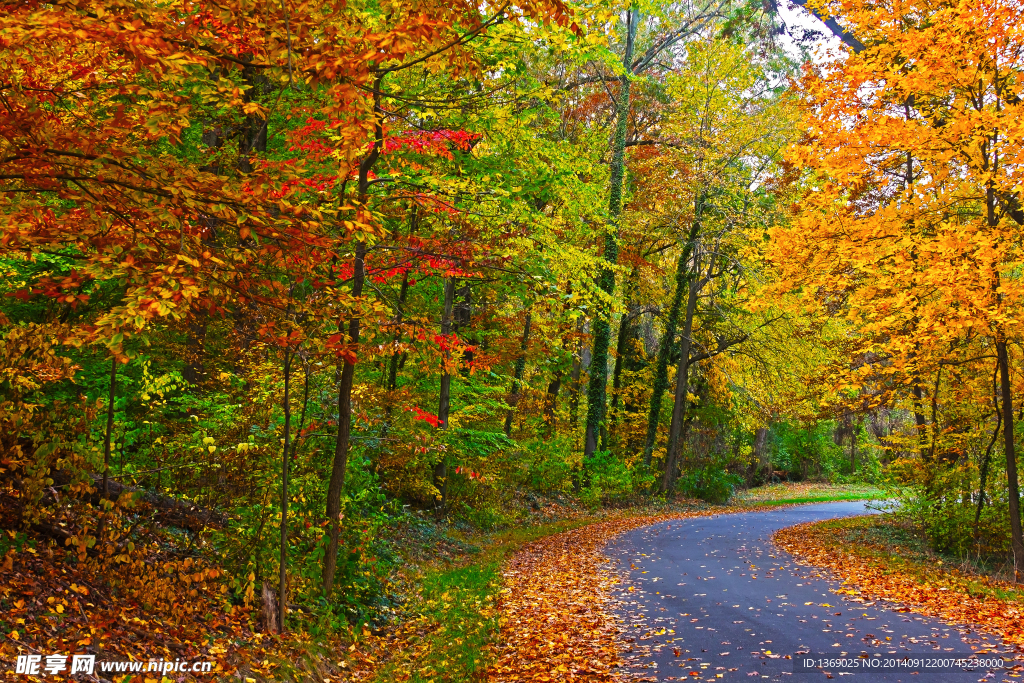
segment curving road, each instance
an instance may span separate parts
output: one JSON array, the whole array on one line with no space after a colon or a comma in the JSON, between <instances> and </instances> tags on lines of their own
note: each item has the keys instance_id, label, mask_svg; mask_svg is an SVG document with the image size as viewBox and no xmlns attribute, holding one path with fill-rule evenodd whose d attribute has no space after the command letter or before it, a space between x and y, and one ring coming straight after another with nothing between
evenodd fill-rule
<instances>
[{"instance_id":1,"label":"curving road","mask_svg":"<svg viewBox=\"0 0 1024 683\"><path fill-rule=\"evenodd\" d=\"M768 511L668 521L622 534L609 542L604 551L626 580L617 588L617 614L624 628L629 671L639 678L653 681L692 680L783 680L789 683L852 676L851 681L915 681L919 683L966 683L980 680L1001 681L1006 676L981 670L948 672L839 672L835 670L794 673L793 657L806 651L818 656L841 657L865 653L940 655L944 653L964 653L1000 643L997 639L914 614L888 610L877 604L853 602L833 592L840 585L813 568L797 565L790 555L774 547L768 539L775 530L803 522L871 513L861 501L798 506Z\"/></svg>"}]
</instances>

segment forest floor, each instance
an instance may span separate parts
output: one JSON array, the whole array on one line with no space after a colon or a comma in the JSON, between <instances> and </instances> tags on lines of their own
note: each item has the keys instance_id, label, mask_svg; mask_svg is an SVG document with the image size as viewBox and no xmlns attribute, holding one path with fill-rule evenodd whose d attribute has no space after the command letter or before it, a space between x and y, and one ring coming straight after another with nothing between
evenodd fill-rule
<instances>
[{"instance_id":1,"label":"forest floor","mask_svg":"<svg viewBox=\"0 0 1024 683\"><path fill-rule=\"evenodd\" d=\"M479 680L493 658L500 619L498 606L503 562L516 550L534 540L597 523L649 515L653 507L590 510L567 497L526 495L516 503L514 527L483 532L467 523L436 522L429 513L411 515L388 531L387 543L401 558L399 575L392 577L385 597L396 607L346 634L317 628L316 615L293 607L288 618L294 629L282 636L257 631L258 607L230 604L225 572L209 571L195 587L188 614L173 614L130 595L34 533L5 535L0 542L0 680L47 681L44 669L49 655L67 655L63 677L69 673L71 654L92 654L97 668L92 675L75 674L74 681L141 683L165 679L158 672L134 676L101 669L101 664L116 662L213 662L213 674L193 676L171 671L173 681L229 680L244 683L294 682ZM22 675L14 669L18 655L37 655L38 675ZM658 503L660 513L675 513L708 508L701 502ZM168 558L154 555L148 562L164 562Z\"/></svg>"},{"instance_id":2,"label":"forest floor","mask_svg":"<svg viewBox=\"0 0 1024 683\"><path fill-rule=\"evenodd\" d=\"M415 542L414 533L402 543L409 557L401 579L407 587L405 601L392 626L381 629L380 635L364 634L353 653L354 679L381 683L402 682L502 680L499 671L513 672L529 664L510 660L520 648L508 647L508 632L531 633L530 626L509 613L510 599L526 595L511 569L525 557L547 556L545 549L556 548L567 539L582 541L590 549L592 540L667 516L708 514L715 508L695 500L594 510L575 505L571 499L532 497L526 514L517 521L515 528L488 532L447 526L427 527L442 540L431 544L426 554L424 545ZM591 601L588 589L593 578L588 553L567 549L564 558L571 565L578 560L584 564L568 567L556 561L531 568L525 575L537 582L542 577L556 577L546 583L546 608L553 609L555 599ZM558 613L569 615L563 604Z\"/></svg>"}]
</instances>

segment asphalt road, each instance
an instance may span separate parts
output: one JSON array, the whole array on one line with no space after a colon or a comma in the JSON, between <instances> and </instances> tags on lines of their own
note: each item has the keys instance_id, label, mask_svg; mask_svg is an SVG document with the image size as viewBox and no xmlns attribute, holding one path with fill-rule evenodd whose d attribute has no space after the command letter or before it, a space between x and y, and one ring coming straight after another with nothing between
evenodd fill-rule
<instances>
[{"instance_id":1,"label":"asphalt road","mask_svg":"<svg viewBox=\"0 0 1024 683\"><path fill-rule=\"evenodd\" d=\"M870 513L863 502L846 502L799 506L769 511L670 521L630 531L612 540L604 551L625 579L617 588L617 616L622 622L629 672L648 680L784 680L792 683L829 678L870 681L912 681L919 683L1002 681L1005 674L983 670L947 672L842 672L832 666L805 673L794 673L794 656L842 658L868 653L886 655L921 654L931 658L952 653L962 654L997 645L1000 640L908 612L894 612L876 604L855 602L833 592L840 584L813 568L797 565L790 555L774 547L768 539L775 530L803 522Z\"/></svg>"}]
</instances>

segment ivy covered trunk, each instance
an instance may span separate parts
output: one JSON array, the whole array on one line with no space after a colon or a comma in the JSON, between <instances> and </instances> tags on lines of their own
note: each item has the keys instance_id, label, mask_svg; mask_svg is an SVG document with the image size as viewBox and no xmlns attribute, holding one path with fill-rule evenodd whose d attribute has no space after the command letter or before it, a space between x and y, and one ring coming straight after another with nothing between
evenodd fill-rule
<instances>
[{"instance_id":1,"label":"ivy covered trunk","mask_svg":"<svg viewBox=\"0 0 1024 683\"><path fill-rule=\"evenodd\" d=\"M619 217L621 213L624 176L624 161L630 104L631 70L636 29L635 13L632 9L627 11L627 35L623 64L625 72L621 78L618 100L616 104L616 126L613 141L609 201L609 216L613 225L605 235L603 258L607 265L601 271L598 277L598 286L609 298L613 295L615 286L615 275L612 267L617 263L618 251ZM588 390L588 406L585 430L584 457L589 460L597 450L599 431L605 416L607 385L607 371L611 329L610 324L610 310L597 312L593 321L593 352L590 367Z\"/></svg>"}]
</instances>

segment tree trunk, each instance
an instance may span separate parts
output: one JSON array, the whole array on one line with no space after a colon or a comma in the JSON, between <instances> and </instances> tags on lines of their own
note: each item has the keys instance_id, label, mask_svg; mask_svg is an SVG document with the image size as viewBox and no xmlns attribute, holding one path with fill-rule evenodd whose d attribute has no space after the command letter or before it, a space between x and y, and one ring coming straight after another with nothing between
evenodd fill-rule
<instances>
[{"instance_id":1,"label":"tree trunk","mask_svg":"<svg viewBox=\"0 0 1024 683\"><path fill-rule=\"evenodd\" d=\"M338 428L326 503L326 513L329 524L329 536L323 574L323 590L326 596L333 588L340 530L341 496L344 487L351 433L351 395L354 378L355 357L347 353L340 376L338 394ZM369 173L379 157L384 142L383 123L384 113L380 105L381 86L384 75L379 75L374 82L374 141L370 151L360 164L358 171L358 207L365 207L369 188ZM352 298L357 300L361 297L365 279L365 259L367 246L365 241L361 240L356 243L353 263ZM357 312L349 320L348 341L354 351L358 345L360 333L360 319Z\"/></svg>"},{"instance_id":2,"label":"tree trunk","mask_svg":"<svg viewBox=\"0 0 1024 683\"><path fill-rule=\"evenodd\" d=\"M768 457L767 441L768 431L767 427L760 427L755 430L754 438L753 453L756 462L755 467L763 473L766 469L770 475L764 480L768 482L771 478L772 469L770 461Z\"/></svg>"},{"instance_id":3,"label":"tree trunk","mask_svg":"<svg viewBox=\"0 0 1024 683\"><path fill-rule=\"evenodd\" d=\"M263 581L261 588L261 628L264 633L272 633L277 630L279 621L278 618L276 599L272 585L269 581Z\"/></svg>"},{"instance_id":4,"label":"tree trunk","mask_svg":"<svg viewBox=\"0 0 1024 683\"><path fill-rule=\"evenodd\" d=\"M244 173L251 173L254 169L252 162L252 155L256 152L266 152L267 146L268 120L255 113L247 115L240 128L238 139L239 145L238 170ZM242 55L242 61L248 62L242 69L242 76L247 86L243 94L243 102L248 103L255 101L262 95L269 85L267 77L262 74L261 70L248 64L252 59L251 55Z\"/></svg>"},{"instance_id":5,"label":"tree trunk","mask_svg":"<svg viewBox=\"0 0 1024 683\"><path fill-rule=\"evenodd\" d=\"M639 308L639 304L631 300L638 272L635 266L631 271L626 286L627 297L626 312L620 317L616 339L616 347L615 358L612 376L612 391L610 405L610 415L608 420L609 432L614 435L616 425L618 421L618 413L621 402L621 376L627 355L630 354L631 322L636 316L636 312Z\"/></svg>"},{"instance_id":6,"label":"tree trunk","mask_svg":"<svg viewBox=\"0 0 1024 683\"><path fill-rule=\"evenodd\" d=\"M630 320L630 311L635 304L627 304L627 313L620 317L616 341L616 349L614 366L612 376L611 414L609 420L613 425L616 421L620 401L621 375L628 344Z\"/></svg>"},{"instance_id":7,"label":"tree trunk","mask_svg":"<svg viewBox=\"0 0 1024 683\"><path fill-rule=\"evenodd\" d=\"M448 368L448 362L450 358L450 351L446 349L444 353L444 365L441 380L438 409L438 429L446 430L449 425L451 374ZM447 455L445 454L435 466L433 474L433 483L439 494L439 504L436 511L439 516L444 515L446 510L448 486ZM444 309L441 322L441 335L446 341L452 330L452 322L455 291L455 278L451 277L445 282L444 297Z\"/></svg>"},{"instance_id":8,"label":"tree trunk","mask_svg":"<svg viewBox=\"0 0 1024 683\"><path fill-rule=\"evenodd\" d=\"M992 437L985 452L980 470L979 494L974 523L974 535L976 544L980 542L980 519L984 505L985 497L985 491L992 450L1000 432L1002 421L1002 413L998 408L997 403L997 422L993 432Z\"/></svg>"},{"instance_id":9,"label":"tree trunk","mask_svg":"<svg viewBox=\"0 0 1024 683\"><path fill-rule=\"evenodd\" d=\"M390 428L394 406L394 399L392 395L397 387L397 378L400 354L396 349L388 361L388 373L385 387L388 394L384 408L384 421L382 431L382 439L386 436ZM404 308L409 287L409 277L407 270L403 275L397 304L395 322L396 330L391 341L396 347L401 338L401 325L403 320Z\"/></svg>"},{"instance_id":10,"label":"tree trunk","mask_svg":"<svg viewBox=\"0 0 1024 683\"><path fill-rule=\"evenodd\" d=\"M400 368L400 354L396 349L388 360L387 375L385 387L388 394L385 400L383 425L381 439L385 438L390 429L391 425L394 407L394 398L393 394L397 388L397 375ZM397 347L402 335L401 327L404 319L404 311L410 285L409 271L407 268L403 273L395 314L395 332L392 338L392 343ZM418 209L414 204L411 212L409 234L410 238L417 233L419 217ZM398 232L397 227L394 235L397 240Z\"/></svg>"},{"instance_id":11,"label":"tree trunk","mask_svg":"<svg viewBox=\"0 0 1024 683\"><path fill-rule=\"evenodd\" d=\"M511 436L512 426L517 405L522 400L522 382L525 372L526 356L531 328L532 314L528 311L526 317L521 343L521 354L517 357L514 368L512 390L509 402L510 406L506 414L504 426L504 432L506 436Z\"/></svg>"},{"instance_id":12,"label":"tree trunk","mask_svg":"<svg viewBox=\"0 0 1024 683\"><path fill-rule=\"evenodd\" d=\"M674 346L680 311L682 307L683 294L690 289L689 285L693 279L689 262L701 229L702 199L698 198L695 204L694 220L677 264L674 294L665 324L665 331L659 348L654 382L651 395L646 438L644 450L644 467L650 467L657 434L657 427L660 420L661 405L664 393L668 387L668 368L672 350Z\"/></svg>"},{"instance_id":13,"label":"tree trunk","mask_svg":"<svg viewBox=\"0 0 1024 683\"><path fill-rule=\"evenodd\" d=\"M578 424L579 400L581 390L582 368L582 349L580 345L574 352L572 366L570 374L570 393L569 410L570 424L574 431ZM582 317L577 324L577 336L582 333L583 329Z\"/></svg>"},{"instance_id":14,"label":"tree trunk","mask_svg":"<svg viewBox=\"0 0 1024 683\"><path fill-rule=\"evenodd\" d=\"M928 461L926 442L927 423L923 412L923 390L919 382L915 380L913 389L914 403L914 415L919 447L919 453L923 461Z\"/></svg>"},{"instance_id":15,"label":"tree trunk","mask_svg":"<svg viewBox=\"0 0 1024 683\"><path fill-rule=\"evenodd\" d=\"M329 524L329 536L323 576L324 592L328 593L332 590L336 566L340 529L341 497L346 472L351 433L351 394L354 381L355 363L350 355L346 355L343 361L338 361L342 364L338 386L338 425L332 469L328 487L326 513ZM352 291L354 298L361 295L364 279L364 262L366 246L364 242L359 242L356 247L355 262ZM349 322L348 343L354 348L358 343L360 334L360 319L354 316Z\"/></svg>"},{"instance_id":16,"label":"tree trunk","mask_svg":"<svg viewBox=\"0 0 1024 683\"><path fill-rule=\"evenodd\" d=\"M662 493L670 492L675 482L675 470L677 469L679 452L682 445L683 427L685 421L688 401L688 382L692 342L691 338L699 285L695 278L690 278L689 290L681 343L681 351L677 371L673 410L666 452L666 459L661 488Z\"/></svg>"},{"instance_id":17,"label":"tree trunk","mask_svg":"<svg viewBox=\"0 0 1024 683\"><path fill-rule=\"evenodd\" d=\"M291 415L290 402L290 375L292 354L286 348L284 360L284 395L283 399L284 421L284 438L282 462L282 477L280 510L281 514L278 601L278 633L284 633L287 607L287 554L288 532L287 520L288 510L288 493L289 459Z\"/></svg>"},{"instance_id":18,"label":"tree trunk","mask_svg":"<svg viewBox=\"0 0 1024 683\"><path fill-rule=\"evenodd\" d=\"M116 357L111 358L111 368L109 382L107 411L104 441L104 468L102 485L102 489L104 498L109 497L109 464L115 408L114 403L116 389L117 369L118 362Z\"/></svg>"},{"instance_id":19,"label":"tree trunk","mask_svg":"<svg viewBox=\"0 0 1024 683\"><path fill-rule=\"evenodd\" d=\"M556 416L557 398L561 387L563 372L559 370L554 373L552 380L549 383L546 391L544 409L545 433L545 438L550 439L556 426Z\"/></svg>"},{"instance_id":20,"label":"tree trunk","mask_svg":"<svg viewBox=\"0 0 1024 683\"><path fill-rule=\"evenodd\" d=\"M1004 442L1009 500L1009 511L1011 531L1011 544L1014 562L1014 580L1018 583L1024 582L1024 534L1022 530L1020 511L1019 487L1014 438L1014 419L1012 405L1012 388L1010 383L1008 347L1004 336L996 341L997 356L1000 367L1001 395Z\"/></svg>"},{"instance_id":21,"label":"tree trunk","mask_svg":"<svg viewBox=\"0 0 1024 683\"><path fill-rule=\"evenodd\" d=\"M208 323L208 314L203 310L194 310L189 317L186 341L185 357L187 362L186 366L182 373L183 379L191 385L197 385L204 381L206 375L204 357Z\"/></svg>"},{"instance_id":22,"label":"tree trunk","mask_svg":"<svg viewBox=\"0 0 1024 683\"><path fill-rule=\"evenodd\" d=\"M851 432L851 474L856 474L857 460L856 458L857 454L856 450L857 442L857 430L855 425Z\"/></svg>"},{"instance_id":23,"label":"tree trunk","mask_svg":"<svg viewBox=\"0 0 1024 683\"><path fill-rule=\"evenodd\" d=\"M617 261L618 251L618 220L621 212L624 171L624 156L630 106L631 69L636 28L635 13L631 8L627 13L627 35L623 64L626 72L620 80L619 96L616 109L616 125L613 143L610 179L609 215L614 227L605 237L603 258L608 265L601 269L598 280L599 287L610 297L614 294L615 276L612 267ZM609 313L598 311L594 318L593 350L588 388L588 406L585 433L584 460L590 459L597 450L599 432L605 416L608 353L610 341Z\"/></svg>"},{"instance_id":24,"label":"tree trunk","mask_svg":"<svg viewBox=\"0 0 1024 683\"><path fill-rule=\"evenodd\" d=\"M976 544L980 543L980 517L984 506L986 482L990 463L992 450L999 434L1002 423L1002 415L996 386L996 382L1002 362L997 361L992 380L993 404L997 421L990 441L986 449L980 470L979 495L974 524L974 535Z\"/></svg>"}]
</instances>

